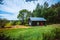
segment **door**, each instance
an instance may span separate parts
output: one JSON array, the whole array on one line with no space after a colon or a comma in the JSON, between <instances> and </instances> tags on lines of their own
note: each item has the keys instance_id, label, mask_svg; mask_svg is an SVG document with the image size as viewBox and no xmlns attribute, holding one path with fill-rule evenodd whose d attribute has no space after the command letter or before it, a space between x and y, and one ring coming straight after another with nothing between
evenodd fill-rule
<instances>
[{"instance_id":1,"label":"door","mask_svg":"<svg viewBox=\"0 0 60 40\"><path fill-rule=\"evenodd\" d=\"M44 25L43 22L40 22L40 26L43 26Z\"/></svg>"}]
</instances>

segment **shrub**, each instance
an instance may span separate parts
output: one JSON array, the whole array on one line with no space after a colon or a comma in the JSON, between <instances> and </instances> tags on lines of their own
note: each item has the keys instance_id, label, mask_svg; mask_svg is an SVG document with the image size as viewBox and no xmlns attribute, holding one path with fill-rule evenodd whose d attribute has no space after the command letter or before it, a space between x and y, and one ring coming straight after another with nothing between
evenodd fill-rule
<instances>
[{"instance_id":1,"label":"shrub","mask_svg":"<svg viewBox=\"0 0 60 40\"><path fill-rule=\"evenodd\" d=\"M0 19L0 28L4 28L6 23L9 22L5 19Z\"/></svg>"},{"instance_id":2,"label":"shrub","mask_svg":"<svg viewBox=\"0 0 60 40\"><path fill-rule=\"evenodd\" d=\"M23 24L26 26L28 26L28 24Z\"/></svg>"},{"instance_id":3,"label":"shrub","mask_svg":"<svg viewBox=\"0 0 60 40\"><path fill-rule=\"evenodd\" d=\"M23 22L20 21L16 22L16 25L21 25L22 23Z\"/></svg>"},{"instance_id":4,"label":"shrub","mask_svg":"<svg viewBox=\"0 0 60 40\"><path fill-rule=\"evenodd\" d=\"M16 25L16 21L12 21L12 25Z\"/></svg>"},{"instance_id":5,"label":"shrub","mask_svg":"<svg viewBox=\"0 0 60 40\"><path fill-rule=\"evenodd\" d=\"M12 26L12 22L7 22L9 23L6 23L5 27L11 27Z\"/></svg>"}]
</instances>

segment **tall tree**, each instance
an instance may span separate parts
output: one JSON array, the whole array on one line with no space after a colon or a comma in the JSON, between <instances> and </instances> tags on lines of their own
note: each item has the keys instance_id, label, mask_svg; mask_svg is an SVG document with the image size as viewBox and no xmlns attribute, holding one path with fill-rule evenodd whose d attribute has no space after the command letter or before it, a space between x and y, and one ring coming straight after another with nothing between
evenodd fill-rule
<instances>
[{"instance_id":1,"label":"tall tree","mask_svg":"<svg viewBox=\"0 0 60 40\"><path fill-rule=\"evenodd\" d=\"M40 5L41 4L37 3L36 10L39 9L40 9Z\"/></svg>"},{"instance_id":2,"label":"tall tree","mask_svg":"<svg viewBox=\"0 0 60 40\"><path fill-rule=\"evenodd\" d=\"M46 9L48 7L48 3L46 2L44 2L44 8Z\"/></svg>"},{"instance_id":3,"label":"tall tree","mask_svg":"<svg viewBox=\"0 0 60 40\"><path fill-rule=\"evenodd\" d=\"M49 8L52 8L56 15L55 17L55 21L58 23L60 23L59 19L60 21L60 2L56 3Z\"/></svg>"},{"instance_id":4,"label":"tall tree","mask_svg":"<svg viewBox=\"0 0 60 40\"><path fill-rule=\"evenodd\" d=\"M18 19L22 19L22 24L24 24L24 20L29 18L27 17L30 17L30 13L32 13L25 9L21 10L20 9L18 16L17 17Z\"/></svg>"},{"instance_id":5,"label":"tall tree","mask_svg":"<svg viewBox=\"0 0 60 40\"><path fill-rule=\"evenodd\" d=\"M53 5L50 6L53 8L55 8L60 7L60 2L57 3Z\"/></svg>"},{"instance_id":6,"label":"tall tree","mask_svg":"<svg viewBox=\"0 0 60 40\"><path fill-rule=\"evenodd\" d=\"M35 10L33 10L33 13L34 17L41 17L41 12L42 6L38 5L40 4L38 3Z\"/></svg>"},{"instance_id":7,"label":"tall tree","mask_svg":"<svg viewBox=\"0 0 60 40\"><path fill-rule=\"evenodd\" d=\"M39 2L37 5L35 10L33 10L34 17L45 17L45 13L47 12L48 7L48 3L46 2L45 1L44 5L39 5Z\"/></svg>"},{"instance_id":8,"label":"tall tree","mask_svg":"<svg viewBox=\"0 0 60 40\"><path fill-rule=\"evenodd\" d=\"M47 10L48 12L48 6L49 6L47 2L44 2L43 7L41 10L42 17L46 18Z\"/></svg>"}]
</instances>

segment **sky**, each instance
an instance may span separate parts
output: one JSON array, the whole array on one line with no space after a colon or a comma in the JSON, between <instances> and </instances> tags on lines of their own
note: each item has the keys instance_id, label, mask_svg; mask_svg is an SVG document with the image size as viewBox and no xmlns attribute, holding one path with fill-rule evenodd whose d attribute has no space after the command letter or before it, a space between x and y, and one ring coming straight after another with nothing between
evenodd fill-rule
<instances>
[{"instance_id":1,"label":"sky","mask_svg":"<svg viewBox=\"0 0 60 40\"><path fill-rule=\"evenodd\" d=\"M17 15L18 15L20 10L25 9L26 9L32 12L35 8L38 2L40 5L43 5L44 2L47 1L49 5L54 4L60 1L60 0L4 0L3 3L5 4L1 5L0 3L0 18L5 18L9 20L17 20Z\"/></svg>"}]
</instances>

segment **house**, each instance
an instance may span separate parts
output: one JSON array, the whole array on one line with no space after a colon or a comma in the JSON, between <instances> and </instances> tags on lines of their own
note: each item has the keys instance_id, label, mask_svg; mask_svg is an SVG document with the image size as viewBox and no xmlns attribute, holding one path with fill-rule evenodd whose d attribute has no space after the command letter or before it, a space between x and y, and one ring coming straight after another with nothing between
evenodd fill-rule
<instances>
[{"instance_id":1,"label":"house","mask_svg":"<svg viewBox=\"0 0 60 40\"><path fill-rule=\"evenodd\" d=\"M46 21L46 19L41 17L30 17L28 20L28 24L31 26L41 26L45 25Z\"/></svg>"}]
</instances>

